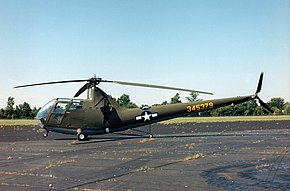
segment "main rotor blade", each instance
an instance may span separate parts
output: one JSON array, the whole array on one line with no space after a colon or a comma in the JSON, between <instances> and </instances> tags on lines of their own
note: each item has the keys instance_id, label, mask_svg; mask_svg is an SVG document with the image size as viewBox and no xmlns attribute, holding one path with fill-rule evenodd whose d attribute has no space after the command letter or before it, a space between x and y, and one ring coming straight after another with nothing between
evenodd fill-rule
<instances>
[{"instance_id":1,"label":"main rotor blade","mask_svg":"<svg viewBox=\"0 0 290 191\"><path fill-rule=\"evenodd\" d=\"M40 83L32 84L17 86L13 88L21 88L26 87L37 86L44 85L55 84L68 83L83 82L90 81L86 79L87 80L74 80L58 81L50 82Z\"/></svg>"},{"instance_id":2,"label":"main rotor blade","mask_svg":"<svg viewBox=\"0 0 290 191\"><path fill-rule=\"evenodd\" d=\"M265 103L257 96L257 98L261 106L262 106L271 113L273 114L275 112Z\"/></svg>"},{"instance_id":3,"label":"main rotor blade","mask_svg":"<svg viewBox=\"0 0 290 191\"><path fill-rule=\"evenodd\" d=\"M256 93L257 94L261 91L263 78L264 73L262 72L260 75L260 76L257 88Z\"/></svg>"},{"instance_id":4,"label":"main rotor blade","mask_svg":"<svg viewBox=\"0 0 290 191\"><path fill-rule=\"evenodd\" d=\"M202 94L206 94L213 95L213 93L200 91L194 90L189 89L179 88L164 86L148 84L136 83L128 82L116 81L112 81L113 83L123 85L136 86L143 87L154 88L163 89L174 90L181 91L194 92Z\"/></svg>"},{"instance_id":5,"label":"main rotor blade","mask_svg":"<svg viewBox=\"0 0 290 191\"><path fill-rule=\"evenodd\" d=\"M135 86L152 88L165 89L181 91L194 92L202 94L206 94L213 95L213 93L201 91L194 90L181 88L177 88L173 87L156 85L148 84L137 83L118 81L104 80L100 78L93 77L93 78L88 79L76 80L72 80L58 81L50 82L38 83L34 84L22 85L14 87L15 88L19 88L35 86L46 85L55 84L68 83L87 82L89 82L87 84L80 88L78 92L75 95L75 97L77 97L87 89L89 83L90 84L94 84L96 85L100 83L101 82L109 83L113 83L123 85Z\"/></svg>"},{"instance_id":6,"label":"main rotor blade","mask_svg":"<svg viewBox=\"0 0 290 191\"><path fill-rule=\"evenodd\" d=\"M87 83L83 86L82 86L74 96L74 97L78 97L80 95L85 91L87 90L89 84Z\"/></svg>"}]
</instances>

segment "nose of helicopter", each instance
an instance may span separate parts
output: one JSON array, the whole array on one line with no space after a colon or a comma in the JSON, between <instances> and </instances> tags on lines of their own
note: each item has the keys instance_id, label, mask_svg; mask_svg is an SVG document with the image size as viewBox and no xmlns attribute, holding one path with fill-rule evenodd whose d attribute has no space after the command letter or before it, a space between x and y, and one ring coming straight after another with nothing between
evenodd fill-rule
<instances>
[{"instance_id":1,"label":"nose of helicopter","mask_svg":"<svg viewBox=\"0 0 290 191\"><path fill-rule=\"evenodd\" d=\"M47 113L46 110L41 109L37 114L37 116L35 118L37 121L39 127L43 128L44 127L44 123L48 115L48 111Z\"/></svg>"},{"instance_id":2,"label":"nose of helicopter","mask_svg":"<svg viewBox=\"0 0 290 191\"><path fill-rule=\"evenodd\" d=\"M51 110L56 99L53 99L43 106L37 114L38 115L34 118L37 120L39 126L42 128L44 127L44 124L47 118L50 111Z\"/></svg>"}]
</instances>

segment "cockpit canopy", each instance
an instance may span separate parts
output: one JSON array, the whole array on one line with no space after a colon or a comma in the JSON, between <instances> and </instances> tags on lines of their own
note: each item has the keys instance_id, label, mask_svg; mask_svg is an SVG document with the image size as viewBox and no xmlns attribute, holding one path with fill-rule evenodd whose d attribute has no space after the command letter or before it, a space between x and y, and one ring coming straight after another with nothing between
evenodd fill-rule
<instances>
[{"instance_id":1,"label":"cockpit canopy","mask_svg":"<svg viewBox=\"0 0 290 191\"><path fill-rule=\"evenodd\" d=\"M45 122L46 123L50 116L50 115L54 115L56 114L60 115L64 115L66 111L70 111L82 108L84 100L83 99L79 99L61 98L57 98L50 101L41 108L36 117L36 118L39 122L39 124L42 128Z\"/></svg>"}]
</instances>

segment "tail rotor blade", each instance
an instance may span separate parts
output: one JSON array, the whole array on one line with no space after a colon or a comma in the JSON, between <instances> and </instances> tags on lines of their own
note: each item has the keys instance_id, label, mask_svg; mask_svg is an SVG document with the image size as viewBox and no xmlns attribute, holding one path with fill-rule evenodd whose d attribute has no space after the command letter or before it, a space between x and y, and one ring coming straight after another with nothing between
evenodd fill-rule
<instances>
[{"instance_id":1,"label":"tail rotor blade","mask_svg":"<svg viewBox=\"0 0 290 191\"><path fill-rule=\"evenodd\" d=\"M257 89L255 94L257 94L261 91L263 78L264 73L262 72L260 75L260 76L258 84Z\"/></svg>"},{"instance_id":2,"label":"tail rotor blade","mask_svg":"<svg viewBox=\"0 0 290 191\"><path fill-rule=\"evenodd\" d=\"M257 96L257 98L261 106L263 107L271 113L274 114L274 111L265 103Z\"/></svg>"}]
</instances>

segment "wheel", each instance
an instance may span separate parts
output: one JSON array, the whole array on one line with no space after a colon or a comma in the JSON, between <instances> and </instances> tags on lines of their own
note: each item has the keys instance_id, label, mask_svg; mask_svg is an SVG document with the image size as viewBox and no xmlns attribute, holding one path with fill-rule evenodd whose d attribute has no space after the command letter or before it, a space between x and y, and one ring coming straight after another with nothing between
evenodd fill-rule
<instances>
[{"instance_id":1,"label":"wheel","mask_svg":"<svg viewBox=\"0 0 290 191\"><path fill-rule=\"evenodd\" d=\"M85 141L87 139L87 135L81 132L81 133L78 134L77 137L79 141Z\"/></svg>"},{"instance_id":2,"label":"wheel","mask_svg":"<svg viewBox=\"0 0 290 191\"><path fill-rule=\"evenodd\" d=\"M46 133L43 133L43 137L45 138L48 137L48 132L44 132Z\"/></svg>"}]
</instances>

